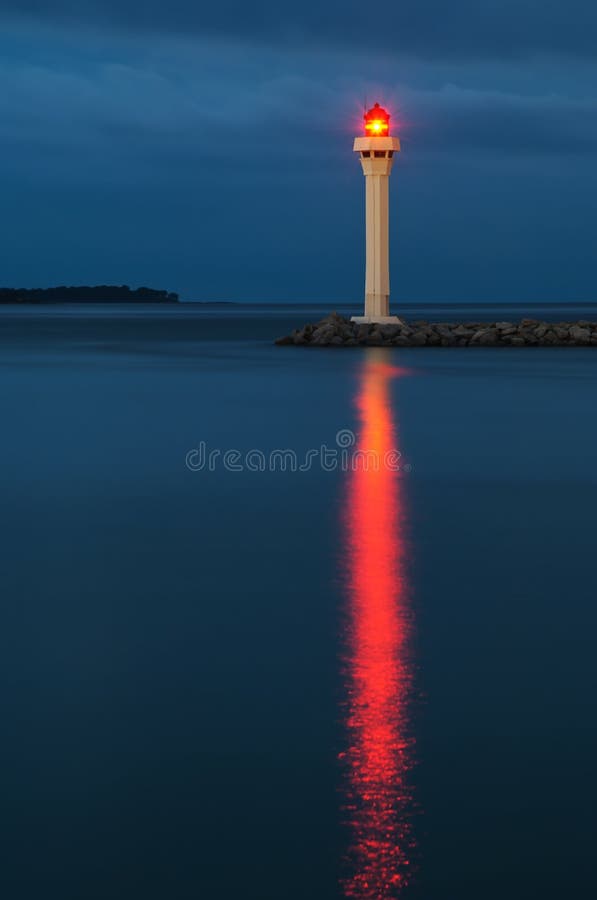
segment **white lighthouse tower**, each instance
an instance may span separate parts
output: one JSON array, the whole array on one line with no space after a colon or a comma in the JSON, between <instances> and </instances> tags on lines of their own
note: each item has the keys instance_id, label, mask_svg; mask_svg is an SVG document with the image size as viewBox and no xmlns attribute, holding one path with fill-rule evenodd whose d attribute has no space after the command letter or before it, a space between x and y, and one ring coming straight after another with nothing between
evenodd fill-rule
<instances>
[{"instance_id":1,"label":"white lighthouse tower","mask_svg":"<svg viewBox=\"0 0 597 900\"><path fill-rule=\"evenodd\" d=\"M366 263L364 316L352 318L358 322L399 322L398 318L389 314L389 178L394 160L394 154L400 151L400 140L389 135L390 114L377 103L364 115L364 126L365 136L355 138L353 150L359 153L366 184Z\"/></svg>"}]
</instances>

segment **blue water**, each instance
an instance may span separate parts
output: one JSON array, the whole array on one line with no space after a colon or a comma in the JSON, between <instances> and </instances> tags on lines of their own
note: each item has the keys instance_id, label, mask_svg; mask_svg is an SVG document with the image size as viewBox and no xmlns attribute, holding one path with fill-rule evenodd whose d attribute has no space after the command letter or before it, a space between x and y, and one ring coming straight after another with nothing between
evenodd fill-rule
<instances>
[{"instance_id":1,"label":"blue water","mask_svg":"<svg viewBox=\"0 0 597 900\"><path fill-rule=\"evenodd\" d=\"M187 306L162 308L0 308L0 419L2 426L1 688L2 894L7 900L139 898L143 900L336 900L343 896L443 900L590 897L597 889L594 854L597 784L595 544L597 499L597 354L592 348L333 350L273 347L271 340L321 313L316 310ZM357 618L384 602L409 637L397 650L409 684L375 683L364 712L366 753L386 778L363 791L363 771L350 773L352 681L372 660ZM383 485L316 462L306 471L247 471L246 453L290 448L301 462L310 449L337 448L337 433L351 431L359 445L380 438L380 428L400 447L400 471ZM353 852L356 813L383 801L410 877L393 883L379 864L375 889L358 878L363 859ZM203 444L208 450L238 450L242 471L228 471L221 462L193 471L185 460ZM376 759L392 710L409 765ZM442 320L518 317L528 309L440 309ZM384 495L398 512L390 537L375 516ZM553 307L532 312L555 319L597 317L595 308L562 311ZM377 837L365 850L374 869L382 854ZM375 539L356 557L353 531ZM438 310L416 310L416 317L440 317Z\"/></svg>"}]
</instances>

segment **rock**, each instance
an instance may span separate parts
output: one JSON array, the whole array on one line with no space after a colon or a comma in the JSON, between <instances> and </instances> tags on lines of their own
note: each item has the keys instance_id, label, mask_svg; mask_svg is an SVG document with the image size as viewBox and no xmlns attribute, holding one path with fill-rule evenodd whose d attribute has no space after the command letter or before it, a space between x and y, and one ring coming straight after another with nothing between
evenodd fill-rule
<instances>
[{"instance_id":1,"label":"rock","mask_svg":"<svg viewBox=\"0 0 597 900\"><path fill-rule=\"evenodd\" d=\"M325 328L330 329L331 333L335 333L345 326L351 327L349 320L341 316L337 312L332 312L331 314L325 317L315 324L314 331L316 334L320 329Z\"/></svg>"},{"instance_id":2,"label":"rock","mask_svg":"<svg viewBox=\"0 0 597 900\"><path fill-rule=\"evenodd\" d=\"M323 338L331 338L335 334L335 330L333 326L329 324L324 324L315 328L315 329L311 337L316 340Z\"/></svg>"},{"instance_id":3,"label":"rock","mask_svg":"<svg viewBox=\"0 0 597 900\"><path fill-rule=\"evenodd\" d=\"M463 325L458 325L452 332L455 337L471 337L474 335L475 331Z\"/></svg>"},{"instance_id":4,"label":"rock","mask_svg":"<svg viewBox=\"0 0 597 900\"><path fill-rule=\"evenodd\" d=\"M512 346L525 346L525 339L519 336L514 336L510 338L510 342Z\"/></svg>"},{"instance_id":5,"label":"rock","mask_svg":"<svg viewBox=\"0 0 597 900\"><path fill-rule=\"evenodd\" d=\"M498 338L497 331L493 329L484 332L479 339L479 344L483 346L488 346L497 344Z\"/></svg>"},{"instance_id":6,"label":"rock","mask_svg":"<svg viewBox=\"0 0 597 900\"><path fill-rule=\"evenodd\" d=\"M547 330L542 339L542 343L547 344L556 345L554 344L560 343L558 337L553 330Z\"/></svg>"},{"instance_id":7,"label":"rock","mask_svg":"<svg viewBox=\"0 0 597 900\"><path fill-rule=\"evenodd\" d=\"M428 340L427 336L425 332L421 330L414 333L410 338L410 344L413 346L421 346L426 345Z\"/></svg>"},{"instance_id":8,"label":"rock","mask_svg":"<svg viewBox=\"0 0 597 900\"><path fill-rule=\"evenodd\" d=\"M591 334L589 330L578 325L575 325L570 328L570 336L576 343L583 344L589 343L591 338Z\"/></svg>"},{"instance_id":9,"label":"rock","mask_svg":"<svg viewBox=\"0 0 597 900\"><path fill-rule=\"evenodd\" d=\"M380 325L379 330L380 332L386 340L391 340L399 334L401 330L400 326L395 324L390 324L386 325Z\"/></svg>"}]
</instances>

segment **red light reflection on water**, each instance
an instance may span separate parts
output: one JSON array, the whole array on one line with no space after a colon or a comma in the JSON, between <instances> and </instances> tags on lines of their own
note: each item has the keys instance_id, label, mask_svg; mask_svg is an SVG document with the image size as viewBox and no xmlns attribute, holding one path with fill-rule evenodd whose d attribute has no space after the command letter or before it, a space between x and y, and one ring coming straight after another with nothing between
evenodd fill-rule
<instances>
[{"instance_id":1,"label":"red light reflection on water","mask_svg":"<svg viewBox=\"0 0 597 900\"><path fill-rule=\"evenodd\" d=\"M404 519L401 473L385 468L381 462L378 469L361 467L349 474L346 517L346 556L348 564L348 607L345 666L347 701L346 720L347 750L341 755L345 763L344 808L351 834L344 888L345 897L376 900L398 897L408 882L414 844L409 816L412 795L407 776L412 764L413 743L409 735L409 698L412 679L408 646L411 627L410 612L406 601ZM386 453L399 448L389 394L390 380L402 373L373 355L367 359L357 399L359 419L358 450L375 453L381 461Z\"/></svg>"}]
</instances>

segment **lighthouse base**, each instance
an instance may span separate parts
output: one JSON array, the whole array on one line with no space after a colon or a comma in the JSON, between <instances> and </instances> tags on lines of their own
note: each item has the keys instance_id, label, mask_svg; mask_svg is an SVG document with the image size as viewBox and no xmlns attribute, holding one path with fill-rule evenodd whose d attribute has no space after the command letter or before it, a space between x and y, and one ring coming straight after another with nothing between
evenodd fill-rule
<instances>
[{"instance_id":1,"label":"lighthouse base","mask_svg":"<svg viewBox=\"0 0 597 900\"><path fill-rule=\"evenodd\" d=\"M352 316L350 321L360 324L376 324L399 325L403 325L404 323L398 316L377 316L373 315L371 316Z\"/></svg>"}]
</instances>

